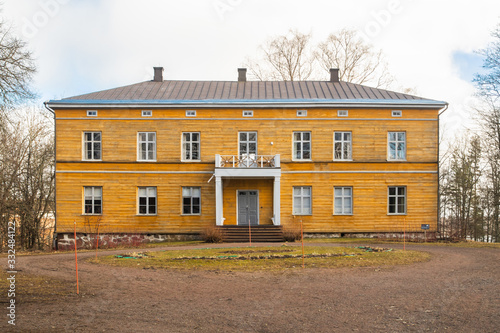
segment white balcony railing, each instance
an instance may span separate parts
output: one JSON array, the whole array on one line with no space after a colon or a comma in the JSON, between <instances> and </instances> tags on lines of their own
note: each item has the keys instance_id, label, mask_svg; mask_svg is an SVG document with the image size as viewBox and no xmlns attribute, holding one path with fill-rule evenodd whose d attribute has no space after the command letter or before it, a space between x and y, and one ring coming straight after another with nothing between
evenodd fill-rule
<instances>
[{"instance_id":1,"label":"white balcony railing","mask_svg":"<svg viewBox=\"0 0 500 333\"><path fill-rule=\"evenodd\" d=\"M280 168L280 155L252 155L254 154L246 155L221 155L217 154L215 157L215 167L222 168Z\"/></svg>"}]
</instances>

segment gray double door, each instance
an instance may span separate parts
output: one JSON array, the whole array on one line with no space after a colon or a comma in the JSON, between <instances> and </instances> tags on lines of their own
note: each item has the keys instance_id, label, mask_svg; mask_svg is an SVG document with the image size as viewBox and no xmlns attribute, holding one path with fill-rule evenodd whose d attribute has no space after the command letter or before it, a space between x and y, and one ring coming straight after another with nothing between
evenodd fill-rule
<instances>
[{"instance_id":1,"label":"gray double door","mask_svg":"<svg viewBox=\"0 0 500 333\"><path fill-rule=\"evenodd\" d=\"M246 226L251 225L259 225L259 217L258 202L259 200L258 195L258 191L246 190L239 190L237 194L238 196L238 225Z\"/></svg>"}]
</instances>

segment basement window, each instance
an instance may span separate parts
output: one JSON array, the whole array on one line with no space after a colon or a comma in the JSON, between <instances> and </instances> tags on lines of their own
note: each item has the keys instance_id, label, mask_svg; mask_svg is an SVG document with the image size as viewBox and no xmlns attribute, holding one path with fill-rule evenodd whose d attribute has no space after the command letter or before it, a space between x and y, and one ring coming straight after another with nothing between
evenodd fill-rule
<instances>
[{"instance_id":1,"label":"basement window","mask_svg":"<svg viewBox=\"0 0 500 333\"><path fill-rule=\"evenodd\" d=\"M186 116L189 117L196 117L196 110L186 110Z\"/></svg>"},{"instance_id":2,"label":"basement window","mask_svg":"<svg viewBox=\"0 0 500 333\"><path fill-rule=\"evenodd\" d=\"M243 113L243 117L253 117L253 111L249 110L244 110Z\"/></svg>"},{"instance_id":3,"label":"basement window","mask_svg":"<svg viewBox=\"0 0 500 333\"><path fill-rule=\"evenodd\" d=\"M87 116L97 117L97 110L88 110L87 112Z\"/></svg>"},{"instance_id":4,"label":"basement window","mask_svg":"<svg viewBox=\"0 0 500 333\"><path fill-rule=\"evenodd\" d=\"M348 110L338 110L338 117L348 117Z\"/></svg>"},{"instance_id":5,"label":"basement window","mask_svg":"<svg viewBox=\"0 0 500 333\"><path fill-rule=\"evenodd\" d=\"M307 115L307 110L297 110L297 116L300 117L306 117Z\"/></svg>"},{"instance_id":6,"label":"basement window","mask_svg":"<svg viewBox=\"0 0 500 333\"><path fill-rule=\"evenodd\" d=\"M402 117L402 111L400 110L393 110L392 113L392 117Z\"/></svg>"},{"instance_id":7,"label":"basement window","mask_svg":"<svg viewBox=\"0 0 500 333\"><path fill-rule=\"evenodd\" d=\"M142 116L145 117L151 117L152 115L152 111L150 110L143 110L142 112Z\"/></svg>"}]
</instances>

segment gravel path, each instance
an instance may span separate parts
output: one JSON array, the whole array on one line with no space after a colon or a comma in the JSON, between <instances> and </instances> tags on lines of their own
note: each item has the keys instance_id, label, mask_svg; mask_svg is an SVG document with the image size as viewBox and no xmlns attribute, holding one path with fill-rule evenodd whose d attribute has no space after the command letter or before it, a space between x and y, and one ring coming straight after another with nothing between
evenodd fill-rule
<instances>
[{"instance_id":1,"label":"gravel path","mask_svg":"<svg viewBox=\"0 0 500 333\"><path fill-rule=\"evenodd\" d=\"M426 245L413 245L406 248L431 252L433 258L428 262L404 266L336 269L307 269L281 273L255 272L257 273L139 269L102 266L83 262L94 253L79 253L79 270L81 295L63 296L56 301L42 302L31 301L18 304L16 331L23 332L102 332L109 331L132 332L404 332L500 332L500 249L463 248ZM19 256L17 260L18 274L26 273L47 276L69 281L74 281L74 253L53 255ZM102 251L101 256L128 251ZM7 321L3 314L0 331L4 331ZM353 244L329 244L326 246L353 246ZM236 244L225 244L232 248Z\"/></svg>"}]
</instances>

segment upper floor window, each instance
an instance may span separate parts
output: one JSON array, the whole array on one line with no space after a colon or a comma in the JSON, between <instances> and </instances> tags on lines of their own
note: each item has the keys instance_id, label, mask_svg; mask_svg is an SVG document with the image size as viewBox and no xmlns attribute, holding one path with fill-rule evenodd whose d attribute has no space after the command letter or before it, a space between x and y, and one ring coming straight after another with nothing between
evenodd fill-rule
<instances>
[{"instance_id":1,"label":"upper floor window","mask_svg":"<svg viewBox=\"0 0 500 333\"><path fill-rule=\"evenodd\" d=\"M310 186L299 186L297 187L293 187L293 215L312 215L312 192Z\"/></svg>"},{"instance_id":2,"label":"upper floor window","mask_svg":"<svg viewBox=\"0 0 500 333\"><path fill-rule=\"evenodd\" d=\"M392 113L392 117L402 117L402 111L400 110L393 110Z\"/></svg>"},{"instance_id":3,"label":"upper floor window","mask_svg":"<svg viewBox=\"0 0 500 333\"><path fill-rule=\"evenodd\" d=\"M191 161L196 160L196 161L200 160L200 133L196 132L187 132L182 134L183 141L182 158L183 161Z\"/></svg>"},{"instance_id":4,"label":"upper floor window","mask_svg":"<svg viewBox=\"0 0 500 333\"><path fill-rule=\"evenodd\" d=\"M334 187L334 213L338 215L348 215L352 214L352 187Z\"/></svg>"},{"instance_id":5,"label":"upper floor window","mask_svg":"<svg viewBox=\"0 0 500 333\"><path fill-rule=\"evenodd\" d=\"M142 110L142 113L141 113L143 117L151 117L152 115L152 111L150 110Z\"/></svg>"},{"instance_id":6,"label":"upper floor window","mask_svg":"<svg viewBox=\"0 0 500 333\"><path fill-rule=\"evenodd\" d=\"M388 160L406 160L406 132L388 132Z\"/></svg>"},{"instance_id":7,"label":"upper floor window","mask_svg":"<svg viewBox=\"0 0 500 333\"><path fill-rule=\"evenodd\" d=\"M186 110L186 116L189 117L195 117L196 115L196 110Z\"/></svg>"},{"instance_id":8,"label":"upper floor window","mask_svg":"<svg viewBox=\"0 0 500 333\"><path fill-rule=\"evenodd\" d=\"M183 214L188 215L193 215L200 214L201 210L201 187L183 187L182 189L183 203L182 201L183 209Z\"/></svg>"},{"instance_id":9,"label":"upper floor window","mask_svg":"<svg viewBox=\"0 0 500 333\"><path fill-rule=\"evenodd\" d=\"M311 132L293 132L293 159L298 160L311 160Z\"/></svg>"},{"instance_id":10,"label":"upper floor window","mask_svg":"<svg viewBox=\"0 0 500 333\"><path fill-rule=\"evenodd\" d=\"M85 186L84 189L84 214L93 215L98 215L102 214L102 187L96 186Z\"/></svg>"},{"instance_id":11,"label":"upper floor window","mask_svg":"<svg viewBox=\"0 0 500 333\"><path fill-rule=\"evenodd\" d=\"M156 187L138 187L138 215L155 215L157 212L157 191Z\"/></svg>"},{"instance_id":12,"label":"upper floor window","mask_svg":"<svg viewBox=\"0 0 500 333\"><path fill-rule=\"evenodd\" d=\"M83 156L83 160L101 160L102 156L101 151L102 147L101 146L101 132L84 132L84 142L83 149L84 147Z\"/></svg>"},{"instance_id":13,"label":"upper floor window","mask_svg":"<svg viewBox=\"0 0 500 333\"><path fill-rule=\"evenodd\" d=\"M406 214L406 187L402 186L388 186L388 214Z\"/></svg>"},{"instance_id":14,"label":"upper floor window","mask_svg":"<svg viewBox=\"0 0 500 333\"><path fill-rule=\"evenodd\" d=\"M138 132L138 161L156 161L156 132Z\"/></svg>"},{"instance_id":15,"label":"upper floor window","mask_svg":"<svg viewBox=\"0 0 500 333\"><path fill-rule=\"evenodd\" d=\"M334 160L352 160L352 132L334 132Z\"/></svg>"},{"instance_id":16,"label":"upper floor window","mask_svg":"<svg viewBox=\"0 0 500 333\"><path fill-rule=\"evenodd\" d=\"M307 115L307 110L297 110L297 116L300 117L306 117Z\"/></svg>"},{"instance_id":17,"label":"upper floor window","mask_svg":"<svg viewBox=\"0 0 500 333\"><path fill-rule=\"evenodd\" d=\"M88 110L87 112L87 116L91 116L96 117L97 115L97 111L95 110Z\"/></svg>"},{"instance_id":18,"label":"upper floor window","mask_svg":"<svg viewBox=\"0 0 500 333\"><path fill-rule=\"evenodd\" d=\"M348 110L338 110L338 117L348 117Z\"/></svg>"},{"instance_id":19,"label":"upper floor window","mask_svg":"<svg viewBox=\"0 0 500 333\"><path fill-rule=\"evenodd\" d=\"M249 110L244 110L243 113L243 117L253 117L253 111Z\"/></svg>"}]
</instances>

